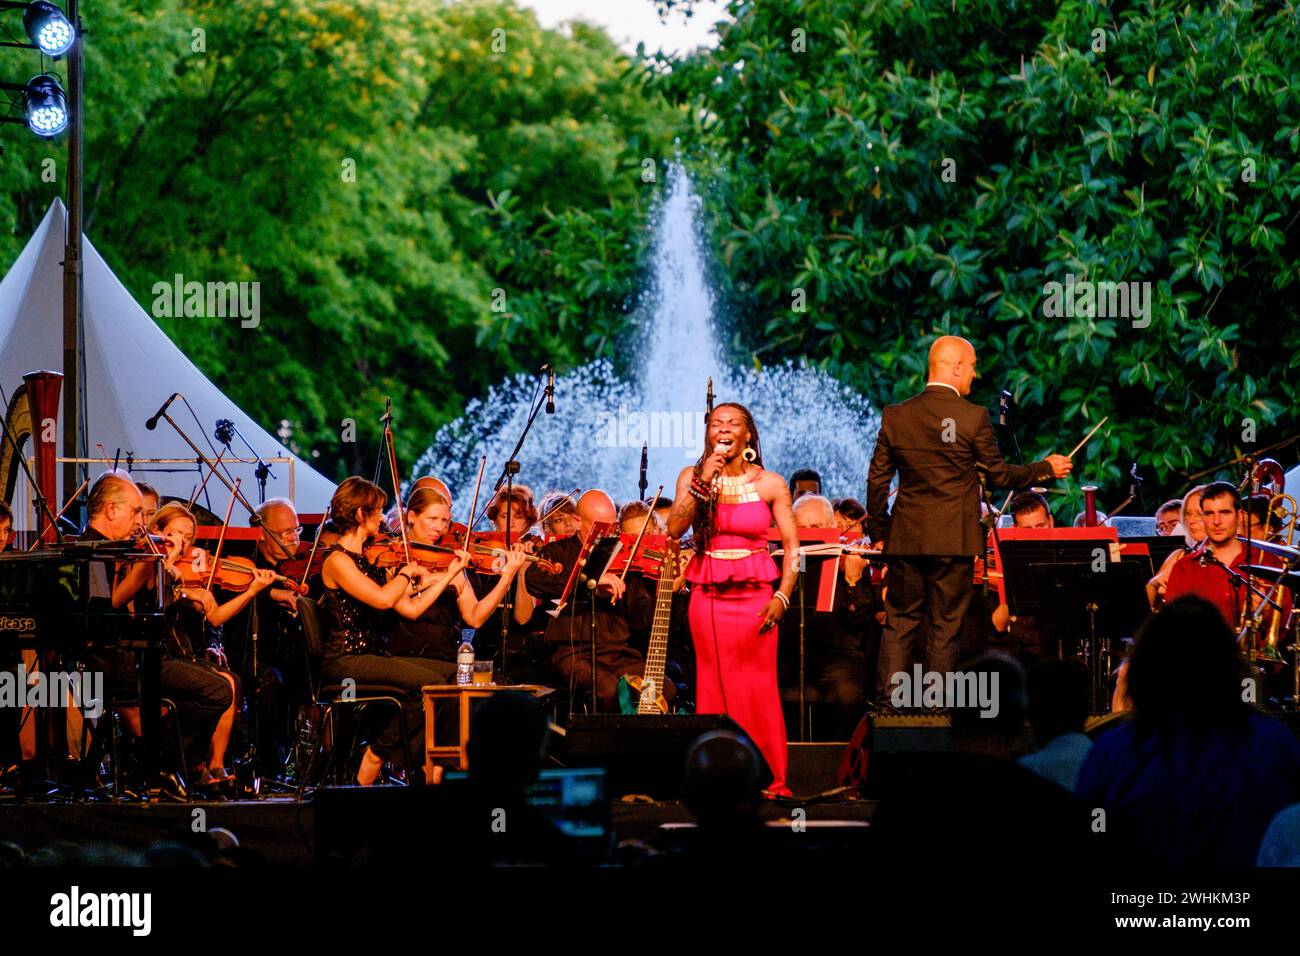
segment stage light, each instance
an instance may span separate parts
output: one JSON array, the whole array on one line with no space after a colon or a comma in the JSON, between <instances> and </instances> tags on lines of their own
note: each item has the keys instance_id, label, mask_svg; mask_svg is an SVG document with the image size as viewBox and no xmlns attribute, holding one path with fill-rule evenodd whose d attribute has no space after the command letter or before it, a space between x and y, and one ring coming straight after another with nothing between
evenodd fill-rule
<instances>
[{"instance_id":1,"label":"stage light","mask_svg":"<svg viewBox=\"0 0 1300 956\"><path fill-rule=\"evenodd\" d=\"M23 102L26 121L31 131L40 136L48 138L60 133L68 126L68 113L65 94L57 79L52 74L41 74L31 80L23 91Z\"/></svg>"},{"instance_id":2,"label":"stage light","mask_svg":"<svg viewBox=\"0 0 1300 956\"><path fill-rule=\"evenodd\" d=\"M34 44L46 55L52 57L60 57L70 50L75 40L75 29L61 9L46 0L37 0L28 4L23 17L24 26L27 34Z\"/></svg>"}]
</instances>

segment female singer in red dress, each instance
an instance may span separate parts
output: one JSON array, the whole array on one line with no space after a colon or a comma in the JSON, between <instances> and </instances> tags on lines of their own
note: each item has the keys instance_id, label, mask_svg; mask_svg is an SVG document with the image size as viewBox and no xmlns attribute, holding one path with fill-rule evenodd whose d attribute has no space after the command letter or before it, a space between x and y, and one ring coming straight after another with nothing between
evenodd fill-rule
<instances>
[{"instance_id":1,"label":"female singer in red dress","mask_svg":"<svg viewBox=\"0 0 1300 956\"><path fill-rule=\"evenodd\" d=\"M786 782L787 742L777 677L777 624L788 607L796 580L799 545L788 486L781 476L763 469L757 428L748 409L729 402L715 407L707 424L705 450L698 463L681 471L668 523L669 534L676 539L693 526L696 552L685 573L692 586L688 613L697 662L697 712L727 714L752 738L773 772L769 791L776 795L790 795ZM773 591L778 569L768 551L768 531L775 520L785 551L779 586Z\"/></svg>"}]
</instances>

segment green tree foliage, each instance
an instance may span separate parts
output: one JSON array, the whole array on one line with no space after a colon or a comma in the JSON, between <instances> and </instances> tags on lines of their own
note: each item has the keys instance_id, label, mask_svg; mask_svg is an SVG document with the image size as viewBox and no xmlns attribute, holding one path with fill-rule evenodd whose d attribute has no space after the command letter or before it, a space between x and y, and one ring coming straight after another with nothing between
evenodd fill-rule
<instances>
[{"instance_id":1,"label":"green tree foliage","mask_svg":"<svg viewBox=\"0 0 1300 956\"><path fill-rule=\"evenodd\" d=\"M88 7L86 232L143 306L152 308L154 284L180 273L190 280L260 282L262 321L256 330L218 317L159 318L159 324L231 398L273 431L284 418L293 426L292 444L332 475L371 469L384 397L394 398L399 459L409 465L437 428L508 372L587 360L594 349L609 351L634 292L646 238L643 224L654 187L642 181L641 162L666 156L679 117L603 33L577 24L565 32L542 31L532 13L505 2L442 3L389 0L171 0L143 5L126 0L99 0ZM0 245L0 262L11 263L52 198L63 193L63 150L12 129L0 162L0 215L18 226ZM42 182L40 158L58 157L60 182ZM340 443L343 419L357 421L357 442Z\"/></svg>"},{"instance_id":2,"label":"green tree foliage","mask_svg":"<svg viewBox=\"0 0 1300 956\"><path fill-rule=\"evenodd\" d=\"M691 111L690 153L712 187L708 200L730 313L740 316L735 336L759 361L803 353L881 402L900 399L923 385L926 346L937 333L964 334L977 345L982 378L974 398L986 401L1006 382L1022 408L1020 431L1026 456L1066 451L1104 414L1112 421L1076 462L1076 476L1097 482L1111 504L1122 495L1130 458L1155 475L1146 492L1180 493L1187 474L1246 449L1243 420L1257 422L1257 446L1297 430L1295 369L1300 360L1296 299L1300 181L1300 36L1289 4L986 0L918 4L893 0L736 0L720 46L657 74L661 89ZM1070 273L1080 280L1150 282L1153 297L1149 328L1112 316L1046 317L1044 286ZM807 290L807 312L791 312L794 289Z\"/></svg>"}]
</instances>

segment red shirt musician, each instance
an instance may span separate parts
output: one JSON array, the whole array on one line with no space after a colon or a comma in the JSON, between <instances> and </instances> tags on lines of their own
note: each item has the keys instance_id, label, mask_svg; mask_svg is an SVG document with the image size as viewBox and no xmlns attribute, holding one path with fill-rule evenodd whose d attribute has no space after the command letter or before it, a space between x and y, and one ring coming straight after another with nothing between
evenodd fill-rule
<instances>
[{"instance_id":1,"label":"red shirt musician","mask_svg":"<svg viewBox=\"0 0 1300 956\"><path fill-rule=\"evenodd\" d=\"M1214 604L1230 627L1235 629L1241 625L1247 604L1245 586L1229 574L1225 567L1237 571L1246 563L1247 543L1237 536L1239 524L1245 526L1236 487L1227 482L1214 482L1204 489L1201 500L1207 537L1171 570L1165 596L1167 603L1187 594L1194 594ZM1279 558L1250 546L1250 564L1278 567L1282 564ZM1278 603L1289 613L1291 601L1284 589L1279 594ZM1265 592L1271 583L1254 577L1254 586Z\"/></svg>"}]
</instances>

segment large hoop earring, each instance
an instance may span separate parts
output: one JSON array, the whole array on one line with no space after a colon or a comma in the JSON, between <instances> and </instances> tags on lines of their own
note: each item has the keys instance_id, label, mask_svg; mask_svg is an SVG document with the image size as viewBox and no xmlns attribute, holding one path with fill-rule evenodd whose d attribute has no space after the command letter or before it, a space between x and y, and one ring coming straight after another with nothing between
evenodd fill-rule
<instances>
[{"instance_id":1,"label":"large hoop earring","mask_svg":"<svg viewBox=\"0 0 1300 956\"><path fill-rule=\"evenodd\" d=\"M753 463L758 457L757 452L752 447L747 446L742 453L742 459L748 463Z\"/></svg>"}]
</instances>

